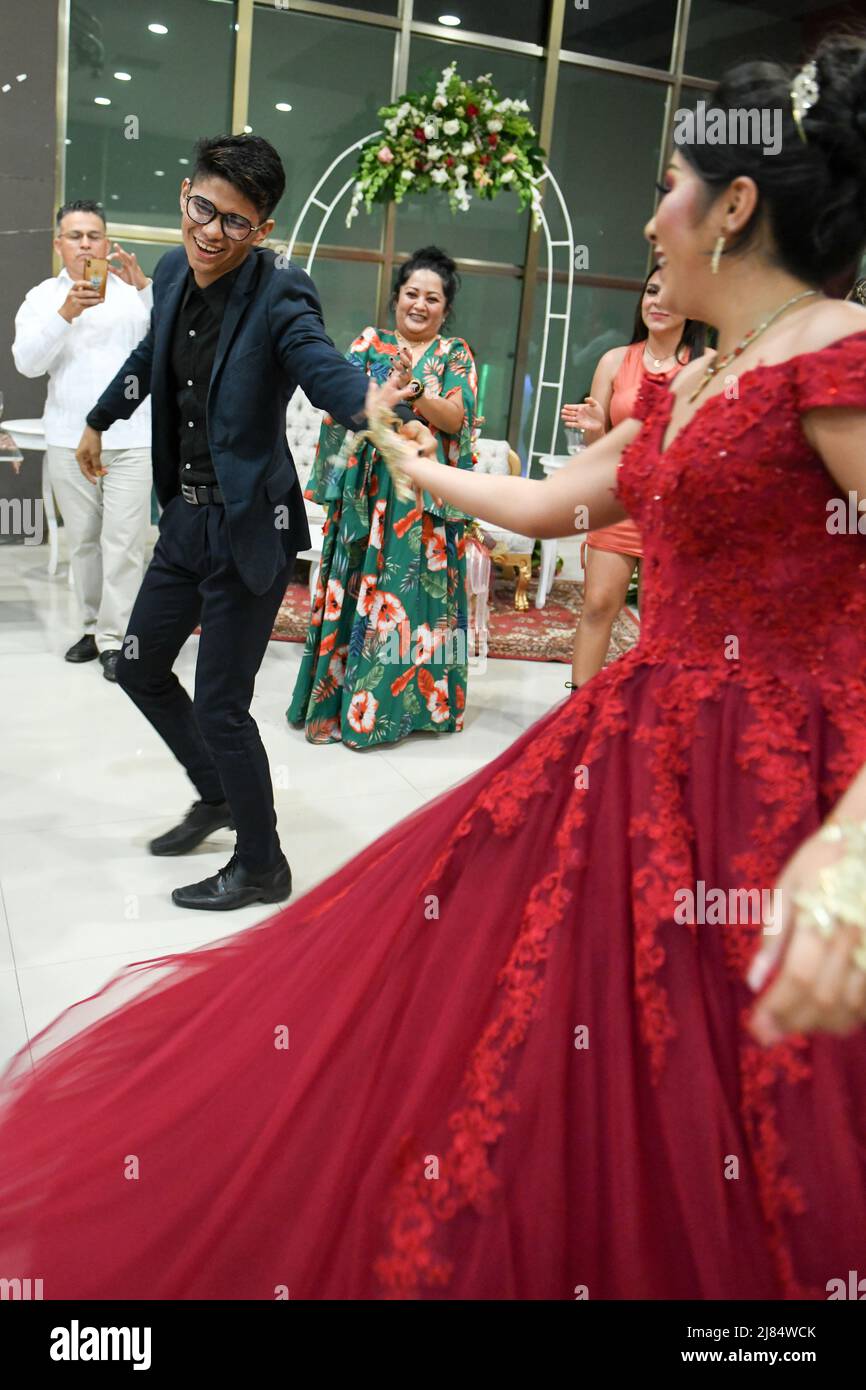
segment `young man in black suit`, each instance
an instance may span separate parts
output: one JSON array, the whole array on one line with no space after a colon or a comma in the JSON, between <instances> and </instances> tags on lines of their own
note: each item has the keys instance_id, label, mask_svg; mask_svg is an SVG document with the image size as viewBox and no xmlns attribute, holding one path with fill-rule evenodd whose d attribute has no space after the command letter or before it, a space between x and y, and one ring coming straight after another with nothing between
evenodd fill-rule
<instances>
[{"instance_id":1,"label":"young man in black suit","mask_svg":"<svg viewBox=\"0 0 866 1390\"><path fill-rule=\"evenodd\" d=\"M153 854L182 854L194 848L219 826L235 828L236 854L214 876L172 892L178 906L216 910L285 900L291 893L291 870L280 847L267 757L250 710L254 684L294 560L310 544L302 495L286 440L286 406L297 385L341 424L356 431L366 424L367 377L339 354L325 331L319 300L311 278L259 246L275 227L272 214L285 188L284 168L274 147L257 135L237 135L199 141L192 177L183 180L180 199L183 245L162 256L153 278L154 303L150 328L91 410L76 454L83 473L93 482L103 473L100 433L151 395L153 424L152 455L156 493L162 508L157 546L134 606L117 668L117 680L160 734L195 785L199 798L181 823L150 843ZM171 668L195 626L201 627L193 702ZM382 389L419 441L425 433L401 400L409 392L390 385Z\"/></svg>"}]
</instances>

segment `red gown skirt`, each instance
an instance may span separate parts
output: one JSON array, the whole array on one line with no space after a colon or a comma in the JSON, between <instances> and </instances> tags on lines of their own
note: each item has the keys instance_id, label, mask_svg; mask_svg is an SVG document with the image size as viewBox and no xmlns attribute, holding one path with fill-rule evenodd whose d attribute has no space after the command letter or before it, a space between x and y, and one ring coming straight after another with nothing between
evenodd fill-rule
<instances>
[{"instance_id":1,"label":"red gown skirt","mask_svg":"<svg viewBox=\"0 0 866 1390\"><path fill-rule=\"evenodd\" d=\"M266 923L210 948L129 968L100 995L70 1010L37 1040L35 1077L24 1054L6 1076L0 1125L0 1271L43 1279L45 1299L378 1299L771 1298L825 1295L826 1281L862 1266L866 1219L866 1041L820 1037L760 1049L743 1027L752 998L742 978L761 928L677 925L670 910L676 886L696 879L739 886L756 826L767 825L767 780L736 754L757 732L751 703L734 683L684 717L666 668L642 664L634 651L544 718L492 764L402 822L329 879ZM785 821L766 866L771 874L824 810L820 764L840 755L840 736L813 698L798 766L814 788L813 813Z\"/></svg>"}]
</instances>

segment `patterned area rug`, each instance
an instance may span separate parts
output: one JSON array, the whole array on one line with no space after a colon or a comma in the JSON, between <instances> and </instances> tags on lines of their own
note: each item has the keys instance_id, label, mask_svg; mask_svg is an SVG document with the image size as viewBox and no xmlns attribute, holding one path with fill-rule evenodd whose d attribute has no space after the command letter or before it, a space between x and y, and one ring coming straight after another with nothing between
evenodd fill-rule
<instances>
[{"instance_id":1,"label":"patterned area rug","mask_svg":"<svg viewBox=\"0 0 866 1390\"><path fill-rule=\"evenodd\" d=\"M503 579L497 581L491 604L487 656L492 658L571 663L574 632L582 610L583 588L577 581L555 580L544 608L538 611L533 604L538 582L533 578L529 588L529 609L522 613L514 611L514 583ZM309 608L309 590L305 583L292 583L288 587L274 626L272 640L303 642L306 636ZM608 658L608 664L636 645L639 629L638 619L625 608L615 621Z\"/></svg>"}]
</instances>

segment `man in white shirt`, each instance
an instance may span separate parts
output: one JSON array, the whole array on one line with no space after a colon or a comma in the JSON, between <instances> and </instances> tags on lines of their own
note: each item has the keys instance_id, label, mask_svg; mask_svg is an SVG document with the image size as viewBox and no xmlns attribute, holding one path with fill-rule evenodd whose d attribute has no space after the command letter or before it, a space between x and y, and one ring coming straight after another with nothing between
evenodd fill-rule
<instances>
[{"instance_id":1,"label":"man in white shirt","mask_svg":"<svg viewBox=\"0 0 866 1390\"><path fill-rule=\"evenodd\" d=\"M59 274L30 289L16 316L13 352L16 368L28 378L49 374L44 424L50 480L66 526L75 590L82 609L84 636L65 653L69 662L85 662L99 657L106 680L115 680L115 667L133 604L142 579L152 488L150 399L145 399L127 420L119 420L103 435L103 473L94 484L82 473L75 455L88 411L149 329L152 301L151 283L132 256L115 244L111 256L102 206L88 199L65 203L58 211L55 247L64 264ZM86 257L104 258L110 262L104 301L83 277Z\"/></svg>"}]
</instances>

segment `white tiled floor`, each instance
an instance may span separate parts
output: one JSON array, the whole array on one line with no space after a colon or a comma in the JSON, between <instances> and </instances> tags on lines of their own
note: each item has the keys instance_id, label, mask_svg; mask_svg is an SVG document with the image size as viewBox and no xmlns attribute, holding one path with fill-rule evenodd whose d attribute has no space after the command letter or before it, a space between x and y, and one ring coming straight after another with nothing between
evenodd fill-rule
<instances>
[{"instance_id":1,"label":"white tiled floor","mask_svg":"<svg viewBox=\"0 0 866 1390\"><path fill-rule=\"evenodd\" d=\"M146 841L178 820L195 795L185 776L129 700L103 678L97 662L77 667L64 662L61 654L81 633L64 563L54 579L47 577L47 548L3 544L0 554L0 1066L67 1005L94 992L124 963L213 941L273 913L270 907L225 914L195 913L172 906L170 889L212 872L228 859L234 837L224 831L188 859L158 859L147 854ZM338 745L314 747L283 718L300 660L299 644L271 642L260 674L253 709L270 757L283 845L292 865L296 896L306 890L402 817L488 762L564 695L567 666L493 660L470 678L466 729L458 736L418 735L398 746L355 753ZM191 638L181 655L178 672L190 686L197 640Z\"/></svg>"}]
</instances>

